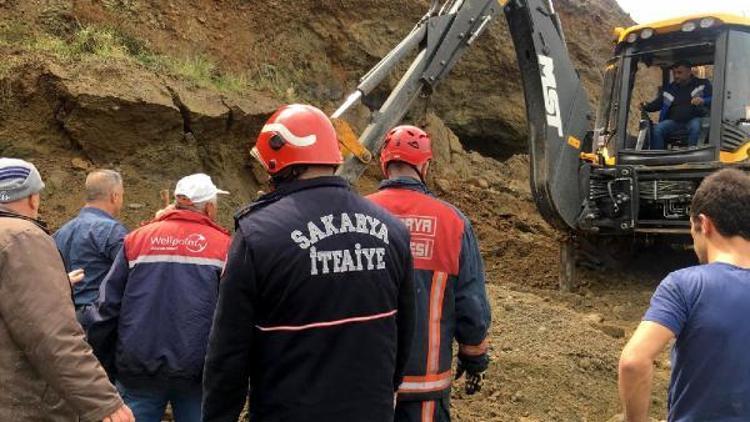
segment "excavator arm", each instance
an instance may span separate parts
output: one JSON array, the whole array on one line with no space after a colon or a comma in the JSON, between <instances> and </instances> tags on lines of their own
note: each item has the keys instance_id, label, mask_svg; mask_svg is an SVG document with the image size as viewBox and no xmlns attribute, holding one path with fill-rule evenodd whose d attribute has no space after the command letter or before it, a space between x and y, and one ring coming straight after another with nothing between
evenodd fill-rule
<instances>
[{"instance_id":1,"label":"excavator arm","mask_svg":"<svg viewBox=\"0 0 750 422\"><path fill-rule=\"evenodd\" d=\"M361 79L356 89L331 116L344 146L353 153L340 168L339 174L350 181L354 181L364 172L371 155L353 144L345 123L339 119L348 109L373 90L391 73L396 66L408 56L416 52L416 57L380 109L374 112L370 123L359 138L359 143L368 151L379 151L387 131L400 122L415 100L421 95L429 95L446 76L466 51L486 28L488 24L502 9L496 0L448 0L440 7L438 0L433 0L430 9L405 38Z\"/></svg>"},{"instance_id":2,"label":"excavator arm","mask_svg":"<svg viewBox=\"0 0 750 422\"><path fill-rule=\"evenodd\" d=\"M361 79L357 89L333 115L334 120L340 118L349 108L381 83L400 61L416 51L416 57L380 109L374 112L370 123L359 138L360 145L373 153L380 150L387 131L401 121L419 95L430 95L453 67L502 9L505 13L516 50L523 83L527 110L532 193L540 212L549 223L562 230L575 230L584 195L580 185L586 168L579 159L583 140L589 129L590 108L586 94L568 53L559 19L550 0L448 0L441 6L434 0L429 11L400 43ZM366 167L369 157L360 151L347 159L338 173L352 182L359 177Z\"/></svg>"},{"instance_id":3,"label":"excavator arm","mask_svg":"<svg viewBox=\"0 0 750 422\"><path fill-rule=\"evenodd\" d=\"M533 197L542 216L551 224L559 229L566 230L577 229L577 222L586 190L581 187L587 167L581 165L580 156L583 141L591 125L590 121L591 111L587 95L569 55L560 21L550 0L510 0L505 7L505 12L514 44L523 81L528 123L531 185Z\"/></svg>"}]
</instances>

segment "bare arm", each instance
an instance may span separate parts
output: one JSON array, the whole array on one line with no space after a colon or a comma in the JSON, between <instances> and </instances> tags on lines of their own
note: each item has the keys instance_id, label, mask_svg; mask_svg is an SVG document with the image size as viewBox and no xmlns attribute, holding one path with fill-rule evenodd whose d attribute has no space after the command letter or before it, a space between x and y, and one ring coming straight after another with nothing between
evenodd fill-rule
<instances>
[{"instance_id":1,"label":"bare arm","mask_svg":"<svg viewBox=\"0 0 750 422\"><path fill-rule=\"evenodd\" d=\"M619 392L621 400L625 408L625 421L630 422L649 422L648 414L651 395L653 372L653 362L675 336L671 330L655 322L644 321L639 326L623 350L619 364Z\"/></svg>"}]
</instances>

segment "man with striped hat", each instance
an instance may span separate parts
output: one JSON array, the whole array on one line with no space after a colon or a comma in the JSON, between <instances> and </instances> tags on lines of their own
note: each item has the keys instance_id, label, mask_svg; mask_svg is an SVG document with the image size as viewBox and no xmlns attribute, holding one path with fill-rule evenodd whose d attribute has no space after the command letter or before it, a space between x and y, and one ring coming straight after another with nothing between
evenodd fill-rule
<instances>
[{"instance_id":1,"label":"man with striped hat","mask_svg":"<svg viewBox=\"0 0 750 422\"><path fill-rule=\"evenodd\" d=\"M45 186L34 164L18 159L0 158L0 381L0 421L36 421L40 420L134 422L133 415L120 398L85 340L83 330L77 322L71 296L71 289L62 259L44 224L38 218L41 191Z\"/></svg>"}]
</instances>

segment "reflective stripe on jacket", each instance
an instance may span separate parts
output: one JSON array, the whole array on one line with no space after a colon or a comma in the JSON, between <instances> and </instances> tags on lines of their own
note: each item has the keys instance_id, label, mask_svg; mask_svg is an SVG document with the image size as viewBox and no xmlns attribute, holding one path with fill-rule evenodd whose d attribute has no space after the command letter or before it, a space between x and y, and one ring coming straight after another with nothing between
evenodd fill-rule
<instances>
[{"instance_id":1,"label":"reflective stripe on jacket","mask_svg":"<svg viewBox=\"0 0 750 422\"><path fill-rule=\"evenodd\" d=\"M489 303L486 296L483 266L480 252L469 221L454 207L432 196L423 184L413 179L400 178L383 181L378 192L367 197L401 219L410 231L417 293L417 331L414 345L399 392L399 400L428 400L449 394L451 385L452 343L454 338L458 340L462 357L485 357L488 348L487 337L491 317Z\"/></svg>"},{"instance_id":2,"label":"reflective stripe on jacket","mask_svg":"<svg viewBox=\"0 0 750 422\"><path fill-rule=\"evenodd\" d=\"M134 231L127 236L111 270L102 284L93 323L88 329L89 339L100 358L117 377L130 379L181 378L197 381L201 379L209 332L218 294L219 280L227 254L230 239L227 231L214 223L206 215L186 210L174 210L165 213L153 222Z\"/></svg>"},{"instance_id":3,"label":"reflective stripe on jacket","mask_svg":"<svg viewBox=\"0 0 750 422\"><path fill-rule=\"evenodd\" d=\"M693 106L695 117L703 117L706 113L707 109L710 108L712 100L712 85L708 79L693 77L688 86L681 86L673 82L668 85L661 93L661 95L645 106L645 110L651 112L660 111L659 122L668 119L669 111L675 100L678 94L678 90L689 89L691 98L699 97L703 99L704 104L700 106Z\"/></svg>"},{"instance_id":4,"label":"reflective stripe on jacket","mask_svg":"<svg viewBox=\"0 0 750 422\"><path fill-rule=\"evenodd\" d=\"M321 177L285 183L240 213L221 288L206 364L204 387L203 420L207 422L236 420L245 402L250 379L250 420L269 421L383 422L393 419L393 394L400 382L414 331L414 294L408 232L401 222L381 208L352 191L347 182L339 177Z\"/></svg>"}]
</instances>

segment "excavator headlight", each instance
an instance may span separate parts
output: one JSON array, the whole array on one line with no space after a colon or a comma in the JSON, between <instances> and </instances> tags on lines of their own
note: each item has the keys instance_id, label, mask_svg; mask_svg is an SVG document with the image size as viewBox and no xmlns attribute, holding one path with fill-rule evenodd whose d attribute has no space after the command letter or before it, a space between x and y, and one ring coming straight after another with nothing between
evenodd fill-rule
<instances>
[{"instance_id":1,"label":"excavator headlight","mask_svg":"<svg viewBox=\"0 0 750 422\"><path fill-rule=\"evenodd\" d=\"M710 17L706 17L706 18L701 19L699 24L701 28L705 29L708 28L712 27L715 25L716 21L714 18Z\"/></svg>"},{"instance_id":2,"label":"excavator headlight","mask_svg":"<svg viewBox=\"0 0 750 422\"><path fill-rule=\"evenodd\" d=\"M684 23L683 24L681 30L684 32L691 32L695 30L697 26L695 22L691 21L689 21Z\"/></svg>"},{"instance_id":3,"label":"excavator headlight","mask_svg":"<svg viewBox=\"0 0 750 422\"><path fill-rule=\"evenodd\" d=\"M638 34L636 32L632 32L627 36L626 40L628 43L632 43L636 42L638 38Z\"/></svg>"},{"instance_id":4,"label":"excavator headlight","mask_svg":"<svg viewBox=\"0 0 750 422\"><path fill-rule=\"evenodd\" d=\"M640 34L641 39L647 39L651 38L654 34L654 30L651 28L646 28L641 31Z\"/></svg>"}]
</instances>

